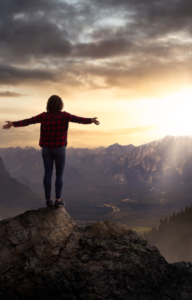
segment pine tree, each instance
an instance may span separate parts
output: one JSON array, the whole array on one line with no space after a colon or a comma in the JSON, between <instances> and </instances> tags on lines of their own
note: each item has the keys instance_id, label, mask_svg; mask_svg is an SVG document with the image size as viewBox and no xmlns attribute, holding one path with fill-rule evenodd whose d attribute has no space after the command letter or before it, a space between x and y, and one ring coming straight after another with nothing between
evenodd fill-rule
<instances>
[{"instance_id":1,"label":"pine tree","mask_svg":"<svg viewBox=\"0 0 192 300\"><path fill-rule=\"evenodd\" d=\"M160 222L160 224L158 229L161 230L163 227L163 219L161 217Z\"/></svg>"}]
</instances>

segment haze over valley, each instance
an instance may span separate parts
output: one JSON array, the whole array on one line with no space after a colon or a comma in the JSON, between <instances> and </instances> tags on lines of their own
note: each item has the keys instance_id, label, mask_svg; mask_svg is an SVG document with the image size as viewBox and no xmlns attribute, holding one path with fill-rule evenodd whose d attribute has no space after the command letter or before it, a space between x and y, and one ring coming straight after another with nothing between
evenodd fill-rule
<instances>
[{"instance_id":1,"label":"haze over valley","mask_svg":"<svg viewBox=\"0 0 192 300\"><path fill-rule=\"evenodd\" d=\"M191 204L192 192L191 182L192 178L192 138L188 136L183 136L177 137L167 136L163 139L136 147L133 145L122 146L118 144L114 144L108 147L101 147L93 149L83 148L75 148L71 147L67 148L66 163L64 175L64 187L62 197L66 204L66 208L76 222L84 225L101 220L109 219L114 222L120 222L128 225L132 228L141 232L158 225L161 217L164 217ZM32 204L31 200L22 201L26 203L23 207L18 204L18 209L23 210L45 205L43 182L44 172L41 151L31 147L22 148L20 147L0 148L0 156L2 157L4 165L9 174L5 175L5 169L1 166L2 174L10 181L12 176L23 190L30 188L27 192L32 194L28 198L33 196L36 200ZM11 205L2 198L5 207L1 212L0 218L15 215L15 206ZM54 199L54 189L55 173L53 173L52 190L52 199ZM10 201L17 205L12 197Z\"/></svg>"}]
</instances>

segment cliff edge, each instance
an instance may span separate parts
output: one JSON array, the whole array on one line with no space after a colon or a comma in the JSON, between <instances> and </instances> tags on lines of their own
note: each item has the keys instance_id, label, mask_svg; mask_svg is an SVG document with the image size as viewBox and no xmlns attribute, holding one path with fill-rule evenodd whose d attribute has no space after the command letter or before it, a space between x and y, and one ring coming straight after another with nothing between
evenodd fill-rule
<instances>
[{"instance_id":1,"label":"cliff edge","mask_svg":"<svg viewBox=\"0 0 192 300\"><path fill-rule=\"evenodd\" d=\"M76 225L64 208L57 209L53 208L42 208L38 210L28 211L13 218L5 219L0 222L0 300L9 300L87 300L107 299L128 300L187 300L192 299L192 264L184 262L168 264L157 248L135 232L119 223L112 224L109 220L92 224L85 227Z\"/></svg>"}]
</instances>

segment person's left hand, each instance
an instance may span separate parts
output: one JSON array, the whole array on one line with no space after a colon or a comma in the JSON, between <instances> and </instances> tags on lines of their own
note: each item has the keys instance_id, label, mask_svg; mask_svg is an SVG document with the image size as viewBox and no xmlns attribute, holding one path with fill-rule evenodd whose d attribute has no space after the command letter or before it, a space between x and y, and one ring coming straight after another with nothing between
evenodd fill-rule
<instances>
[{"instance_id":1,"label":"person's left hand","mask_svg":"<svg viewBox=\"0 0 192 300\"><path fill-rule=\"evenodd\" d=\"M93 121L91 122L97 125L101 124L100 123L97 119L97 117L90 119Z\"/></svg>"},{"instance_id":2,"label":"person's left hand","mask_svg":"<svg viewBox=\"0 0 192 300\"><path fill-rule=\"evenodd\" d=\"M5 121L5 122L9 123L5 125L4 124L3 129L8 129L12 127L13 125L14 124L10 121Z\"/></svg>"}]
</instances>

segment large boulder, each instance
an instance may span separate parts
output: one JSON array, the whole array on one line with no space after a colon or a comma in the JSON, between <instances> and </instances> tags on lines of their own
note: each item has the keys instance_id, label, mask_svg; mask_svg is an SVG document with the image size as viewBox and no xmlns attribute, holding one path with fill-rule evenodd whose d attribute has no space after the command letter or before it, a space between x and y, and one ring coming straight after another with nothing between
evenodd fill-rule
<instances>
[{"instance_id":1,"label":"large boulder","mask_svg":"<svg viewBox=\"0 0 192 300\"><path fill-rule=\"evenodd\" d=\"M94 223L89 226L77 226L73 221L64 208L42 208L38 210L28 211L13 218L5 219L0 222L0 300L22 300L26 299L33 300L87 300L91 299L145 300L192 299L192 263L183 263L168 264L157 248L135 232L119 223L112 224L109 220L102 222Z\"/></svg>"}]
</instances>

